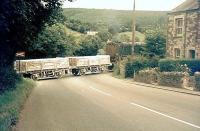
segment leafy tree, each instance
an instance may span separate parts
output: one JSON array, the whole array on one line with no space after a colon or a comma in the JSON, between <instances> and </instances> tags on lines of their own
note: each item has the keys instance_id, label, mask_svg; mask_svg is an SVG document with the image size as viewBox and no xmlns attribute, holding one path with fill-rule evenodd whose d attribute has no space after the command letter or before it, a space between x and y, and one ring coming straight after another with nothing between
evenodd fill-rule
<instances>
[{"instance_id":1,"label":"leafy tree","mask_svg":"<svg viewBox=\"0 0 200 131\"><path fill-rule=\"evenodd\" d=\"M112 23L114 24L109 25L108 30L112 35L114 35L120 32L120 25L116 23Z\"/></svg>"},{"instance_id":2,"label":"leafy tree","mask_svg":"<svg viewBox=\"0 0 200 131\"><path fill-rule=\"evenodd\" d=\"M147 31L146 36L146 42L147 46L146 44L147 55L150 57L158 57L162 58L165 57L166 47L166 37L163 32L160 31L156 29L155 30L151 30Z\"/></svg>"},{"instance_id":3,"label":"leafy tree","mask_svg":"<svg viewBox=\"0 0 200 131\"><path fill-rule=\"evenodd\" d=\"M50 16L62 6L62 0L42 0L44 1L38 0L1 0L0 7L0 42L1 46L0 51L0 92L12 87L15 87L16 78L14 77L13 70L13 62L15 58L15 53L18 51L26 51L31 44L32 44L32 40L37 36L38 32L40 32L43 26L46 22L50 22L51 18Z\"/></svg>"},{"instance_id":4,"label":"leafy tree","mask_svg":"<svg viewBox=\"0 0 200 131\"><path fill-rule=\"evenodd\" d=\"M106 42L110 39L112 38L112 34L110 32L106 31L102 31L98 33L99 38L103 41Z\"/></svg>"},{"instance_id":5,"label":"leafy tree","mask_svg":"<svg viewBox=\"0 0 200 131\"><path fill-rule=\"evenodd\" d=\"M28 54L30 59L30 57L34 58L49 57L47 58L55 57L59 57L72 55L76 45L75 43L75 39L72 35L68 35L66 31L66 27L64 25L60 24L55 24L51 26L46 25L45 29L40 33L34 42L35 43L31 46L29 54Z\"/></svg>"},{"instance_id":6,"label":"leafy tree","mask_svg":"<svg viewBox=\"0 0 200 131\"><path fill-rule=\"evenodd\" d=\"M105 43L103 42L102 41L98 36L89 36L87 37L82 41L80 45L80 49L78 49L75 53L75 55L82 56L90 56L97 55L99 49L102 49Z\"/></svg>"}]
</instances>

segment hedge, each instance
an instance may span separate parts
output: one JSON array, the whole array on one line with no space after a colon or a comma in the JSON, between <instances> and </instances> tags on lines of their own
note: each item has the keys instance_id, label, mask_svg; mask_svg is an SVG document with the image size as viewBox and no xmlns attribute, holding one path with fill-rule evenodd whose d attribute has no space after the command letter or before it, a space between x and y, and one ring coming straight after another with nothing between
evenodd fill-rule
<instances>
[{"instance_id":1,"label":"hedge","mask_svg":"<svg viewBox=\"0 0 200 131\"><path fill-rule=\"evenodd\" d=\"M134 74L136 74L141 70L145 69L146 68L154 68L158 66L158 60L156 59L148 59L144 57L137 57L133 58L129 59L129 58L121 62L120 67L120 75L124 78L132 78Z\"/></svg>"},{"instance_id":2,"label":"hedge","mask_svg":"<svg viewBox=\"0 0 200 131\"><path fill-rule=\"evenodd\" d=\"M17 85L16 89L9 91L7 91L0 95L0 131L9 131L11 126L15 125L19 117L20 111L26 99L30 93L32 89L35 85L33 81L29 80L24 80L18 84Z\"/></svg>"},{"instance_id":3,"label":"hedge","mask_svg":"<svg viewBox=\"0 0 200 131\"><path fill-rule=\"evenodd\" d=\"M195 75L195 79L196 83L195 84L195 88L198 90L200 90L200 73L198 72L196 72Z\"/></svg>"},{"instance_id":4,"label":"hedge","mask_svg":"<svg viewBox=\"0 0 200 131\"><path fill-rule=\"evenodd\" d=\"M162 86L168 86L172 87L183 88L185 85L186 84L184 80L186 80L185 78L189 76L189 74L181 72L161 72L159 76L158 84Z\"/></svg>"},{"instance_id":5,"label":"hedge","mask_svg":"<svg viewBox=\"0 0 200 131\"><path fill-rule=\"evenodd\" d=\"M167 59L163 59L159 61L159 68L161 72L166 72L179 71L183 71L183 67L182 69L181 65L187 65L187 66L190 70L190 74L192 75L196 72L200 71L200 60L181 60Z\"/></svg>"},{"instance_id":6,"label":"hedge","mask_svg":"<svg viewBox=\"0 0 200 131\"><path fill-rule=\"evenodd\" d=\"M139 72L135 77L134 79L135 81L149 84L153 84L158 82L158 74L159 74L157 70L155 69L145 69L147 70L143 70L139 71Z\"/></svg>"}]
</instances>

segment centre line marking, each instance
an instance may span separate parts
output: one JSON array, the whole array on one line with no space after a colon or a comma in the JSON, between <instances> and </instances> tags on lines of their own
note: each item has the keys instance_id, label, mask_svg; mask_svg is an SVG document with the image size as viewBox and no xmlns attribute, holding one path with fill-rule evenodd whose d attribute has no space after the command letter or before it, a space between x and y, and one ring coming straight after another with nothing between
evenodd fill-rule
<instances>
[{"instance_id":1,"label":"centre line marking","mask_svg":"<svg viewBox=\"0 0 200 131\"><path fill-rule=\"evenodd\" d=\"M93 87L88 87L91 89L104 95L109 96L113 96L111 94L107 93Z\"/></svg>"},{"instance_id":2,"label":"centre line marking","mask_svg":"<svg viewBox=\"0 0 200 131\"><path fill-rule=\"evenodd\" d=\"M174 117L161 113L157 111L151 109L135 103L130 103L130 104L144 109L152 112L160 115L174 120L185 124L196 128L200 129L200 126L187 122Z\"/></svg>"}]
</instances>

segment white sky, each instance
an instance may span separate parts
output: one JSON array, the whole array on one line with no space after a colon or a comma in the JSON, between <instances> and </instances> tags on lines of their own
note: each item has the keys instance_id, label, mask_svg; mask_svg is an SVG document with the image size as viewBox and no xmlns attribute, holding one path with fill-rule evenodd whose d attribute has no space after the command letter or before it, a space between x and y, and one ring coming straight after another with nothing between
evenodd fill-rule
<instances>
[{"instance_id":1,"label":"white sky","mask_svg":"<svg viewBox=\"0 0 200 131\"><path fill-rule=\"evenodd\" d=\"M75 0L77 1L70 3L72 2L65 1L65 2L63 6L65 8L87 8L104 9L109 9L126 10L132 10L133 6L133 0ZM168 11L174 8L186 0L136 0L136 9L139 10L151 10L164 11Z\"/></svg>"}]
</instances>

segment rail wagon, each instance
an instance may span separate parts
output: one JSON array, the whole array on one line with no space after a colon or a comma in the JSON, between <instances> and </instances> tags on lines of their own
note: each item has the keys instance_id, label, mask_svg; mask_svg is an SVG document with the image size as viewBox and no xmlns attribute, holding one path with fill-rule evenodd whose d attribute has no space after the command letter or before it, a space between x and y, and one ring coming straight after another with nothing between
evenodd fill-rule
<instances>
[{"instance_id":1,"label":"rail wagon","mask_svg":"<svg viewBox=\"0 0 200 131\"><path fill-rule=\"evenodd\" d=\"M15 68L17 72L17 73L22 74L25 76L31 77L33 79L43 79L54 78L58 78L64 76L64 75L69 73L69 59L67 58L52 58L48 59L41 59L23 60L17 60L15 63Z\"/></svg>"},{"instance_id":2,"label":"rail wagon","mask_svg":"<svg viewBox=\"0 0 200 131\"><path fill-rule=\"evenodd\" d=\"M91 56L75 57L71 57L69 58L71 71L73 75L77 76L78 75L83 75L91 73L100 73L107 70L109 65L111 65L110 60L110 56L108 55L99 55L95 56Z\"/></svg>"}]
</instances>

